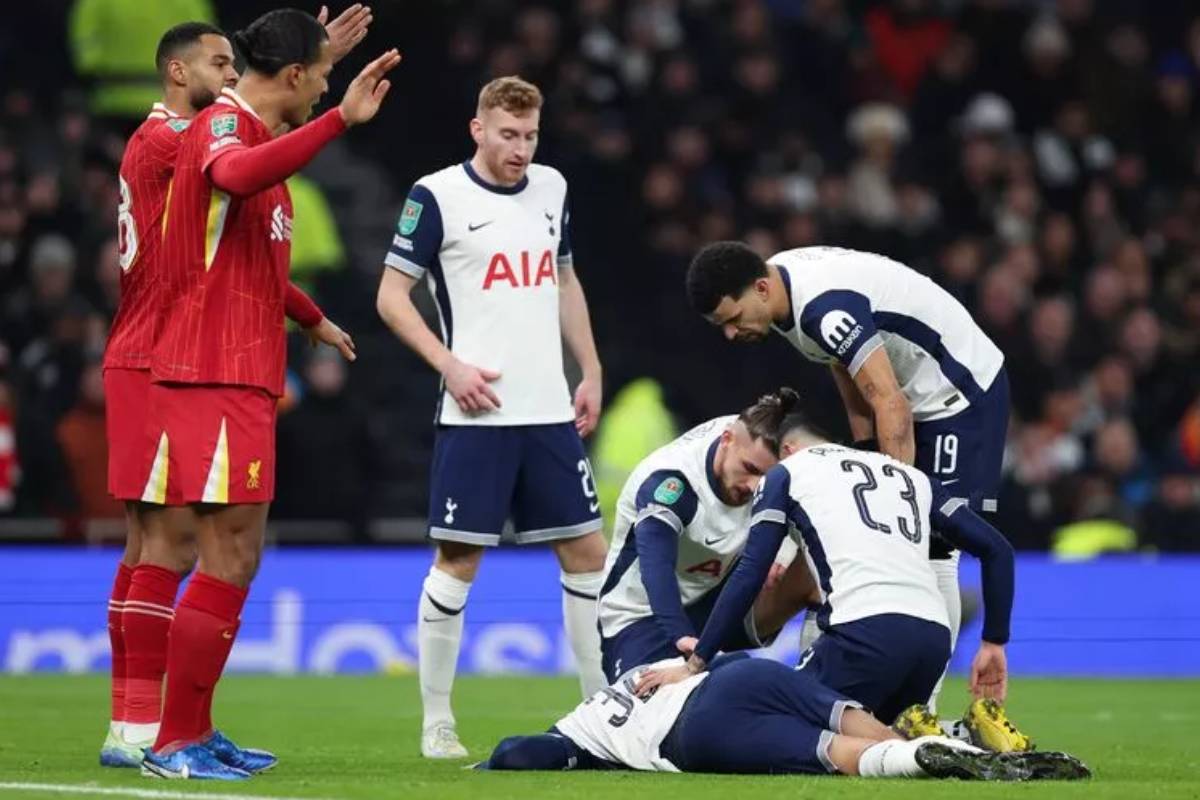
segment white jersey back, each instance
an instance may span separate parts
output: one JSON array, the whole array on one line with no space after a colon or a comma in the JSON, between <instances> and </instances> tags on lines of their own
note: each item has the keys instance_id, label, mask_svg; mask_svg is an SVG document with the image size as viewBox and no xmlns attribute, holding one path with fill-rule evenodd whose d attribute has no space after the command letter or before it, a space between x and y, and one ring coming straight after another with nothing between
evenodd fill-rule
<instances>
[{"instance_id":1,"label":"white jersey back","mask_svg":"<svg viewBox=\"0 0 1200 800\"><path fill-rule=\"evenodd\" d=\"M884 347L900 386L909 401L915 421L930 421L960 413L988 389L1003 364L1003 354L956 299L924 275L882 255L834 247L807 247L780 252L767 260L779 269L789 290L794 314L792 324L775 328L808 359L824 363L841 362L853 376L876 348Z\"/></svg>"},{"instance_id":2,"label":"white jersey back","mask_svg":"<svg viewBox=\"0 0 1200 800\"><path fill-rule=\"evenodd\" d=\"M562 423L575 418L563 369L561 328L559 318L559 270L572 268L566 203L567 185L562 175L551 167L531 163L524 181L513 187L498 187L484 182L466 161L419 179L405 203L385 264L417 279L427 275L431 292L437 303L444 341L457 358L472 365L498 371L502 376L490 385L502 402L500 410L466 416L444 390L436 422L449 425L516 425Z\"/></svg>"},{"instance_id":3,"label":"white jersey back","mask_svg":"<svg viewBox=\"0 0 1200 800\"><path fill-rule=\"evenodd\" d=\"M929 559L931 487L924 473L883 454L824 444L803 449L780 462L765 478L756 516L783 512L821 590L823 605L817 620L824 627L888 613L904 614L948 626L945 607ZM780 481L779 469L786 470L786 481Z\"/></svg>"},{"instance_id":4,"label":"white jersey back","mask_svg":"<svg viewBox=\"0 0 1200 800\"><path fill-rule=\"evenodd\" d=\"M683 605L689 606L719 585L744 549L753 505L731 506L722 502L715 489L712 462L722 433L738 418L734 415L715 418L692 429L643 459L627 480L617 502L613 537L605 566L605 578L599 604L599 617L602 637L612 637L632 623L653 614L642 579L632 528L640 521L652 516L673 527L680 537L675 572Z\"/></svg>"},{"instance_id":5,"label":"white jersey back","mask_svg":"<svg viewBox=\"0 0 1200 800\"><path fill-rule=\"evenodd\" d=\"M647 699L637 697L633 689L643 669L675 666L683 663L682 658L666 660L632 672L614 684L594 694L557 723L556 727L576 744L596 757L636 770L672 772L681 771L661 755L658 748L675 723L687 699L710 673L703 672L678 683L661 686Z\"/></svg>"}]
</instances>

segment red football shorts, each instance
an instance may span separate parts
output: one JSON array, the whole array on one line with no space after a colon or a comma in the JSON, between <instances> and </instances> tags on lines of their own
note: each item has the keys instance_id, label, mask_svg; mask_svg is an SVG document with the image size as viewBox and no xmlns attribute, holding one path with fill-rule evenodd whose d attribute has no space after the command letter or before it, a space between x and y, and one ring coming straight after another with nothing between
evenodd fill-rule
<instances>
[{"instance_id":1,"label":"red football shorts","mask_svg":"<svg viewBox=\"0 0 1200 800\"><path fill-rule=\"evenodd\" d=\"M145 487L147 470L153 454L152 441L148 435L146 427L151 382L149 370L110 368L103 372L106 414L106 428L108 443L108 492L118 500L135 501L141 499Z\"/></svg>"},{"instance_id":2,"label":"red football shorts","mask_svg":"<svg viewBox=\"0 0 1200 800\"><path fill-rule=\"evenodd\" d=\"M167 383L153 383L149 393L149 421L154 451L140 497L145 502L170 505L197 503L236 504L270 502L274 493L276 412L276 399L260 387Z\"/></svg>"}]
</instances>

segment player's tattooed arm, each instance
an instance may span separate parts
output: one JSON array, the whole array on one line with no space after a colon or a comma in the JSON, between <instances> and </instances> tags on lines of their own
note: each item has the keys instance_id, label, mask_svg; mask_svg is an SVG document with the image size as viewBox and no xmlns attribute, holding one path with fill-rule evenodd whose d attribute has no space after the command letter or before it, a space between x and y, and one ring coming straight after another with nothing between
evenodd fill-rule
<instances>
[{"instance_id":1,"label":"player's tattooed arm","mask_svg":"<svg viewBox=\"0 0 1200 800\"><path fill-rule=\"evenodd\" d=\"M915 444L911 408L898 383L885 349L880 347L867 358L853 378L854 384L871 410L880 451L907 464L913 464L915 460Z\"/></svg>"},{"instance_id":2,"label":"player's tattooed arm","mask_svg":"<svg viewBox=\"0 0 1200 800\"><path fill-rule=\"evenodd\" d=\"M875 438L875 426L871 407L867 402L844 366L839 363L830 365L834 381L845 407L851 433L854 441L859 442Z\"/></svg>"}]
</instances>

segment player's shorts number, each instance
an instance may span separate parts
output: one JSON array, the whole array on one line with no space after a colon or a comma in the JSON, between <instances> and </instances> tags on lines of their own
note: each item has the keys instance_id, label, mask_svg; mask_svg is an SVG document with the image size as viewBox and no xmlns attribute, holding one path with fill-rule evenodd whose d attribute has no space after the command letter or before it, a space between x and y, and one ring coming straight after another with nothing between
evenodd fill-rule
<instances>
[{"instance_id":1,"label":"player's shorts number","mask_svg":"<svg viewBox=\"0 0 1200 800\"><path fill-rule=\"evenodd\" d=\"M614 703L621 708L608 718L607 723L614 727L621 727L627 722L634 709L634 700L613 687L606 687L588 699L588 704L599 698L602 705Z\"/></svg>"},{"instance_id":2,"label":"player's shorts number","mask_svg":"<svg viewBox=\"0 0 1200 800\"><path fill-rule=\"evenodd\" d=\"M864 479L853 487L852 491L860 517L865 526L872 530L887 534L892 534L892 527L871 517L866 498L867 494L878 489L879 484L871 467L863 462L845 459L841 464L842 470L847 473L860 471ZM920 543L922 535L921 514L917 503L915 486L906 472L890 464L885 464L881 470L886 478L898 477L903 481L904 487L899 493L901 499L905 500L911 511L911 520L903 516L897 516L896 524L902 536L914 543Z\"/></svg>"},{"instance_id":3,"label":"player's shorts number","mask_svg":"<svg viewBox=\"0 0 1200 800\"><path fill-rule=\"evenodd\" d=\"M590 464L587 459L580 459L577 464L577 470L580 474L580 480L583 493L592 507L591 510L596 511L598 507L597 499L597 491L595 487L594 478Z\"/></svg>"},{"instance_id":4,"label":"player's shorts number","mask_svg":"<svg viewBox=\"0 0 1200 800\"><path fill-rule=\"evenodd\" d=\"M130 269L136 257L139 243L135 222L132 212L132 200L129 186L123 177L119 177L119 185L120 199L118 209L118 245L119 263L122 270L126 272Z\"/></svg>"},{"instance_id":5,"label":"player's shorts number","mask_svg":"<svg viewBox=\"0 0 1200 800\"><path fill-rule=\"evenodd\" d=\"M934 475L951 475L955 473L957 468L958 448L959 440L955 433L938 434L935 439L935 446L933 466Z\"/></svg>"}]
</instances>

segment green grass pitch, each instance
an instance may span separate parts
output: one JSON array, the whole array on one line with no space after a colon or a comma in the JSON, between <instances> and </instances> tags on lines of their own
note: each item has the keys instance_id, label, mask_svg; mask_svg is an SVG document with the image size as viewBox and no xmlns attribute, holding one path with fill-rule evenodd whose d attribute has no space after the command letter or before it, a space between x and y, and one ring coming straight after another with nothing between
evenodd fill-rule
<instances>
[{"instance_id":1,"label":"green grass pitch","mask_svg":"<svg viewBox=\"0 0 1200 800\"><path fill-rule=\"evenodd\" d=\"M272 749L282 757L277 770L244 783L169 782L142 778L132 771L100 769L95 762L107 719L107 680L100 676L0 677L0 798L119 796L122 789L161 792L166 799L192 792L271 797L452 799L616 798L620 800L685 798L896 798L988 797L1055 798L1200 798L1200 681L1015 680L1009 705L1012 716L1046 749L1065 749L1083 758L1096 773L1093 781L1077 784L980 785L948 781L869 781L836 777L761 777L611 773L465 773L459 763L427 762L418 755L419 700L415 677L230 677L219 688L215 715L219 725L239 743ZM543 730L578 700L576 682L567 678L461 678L454 695L460 733L473 756L483 757L502 736ZM962 682L953 682L945 694L957 707L966 696ZM60 790L13 788L18 782L59 786ZM79 794L79 788L109 791Z\"/></svg>"}]
</instances>

